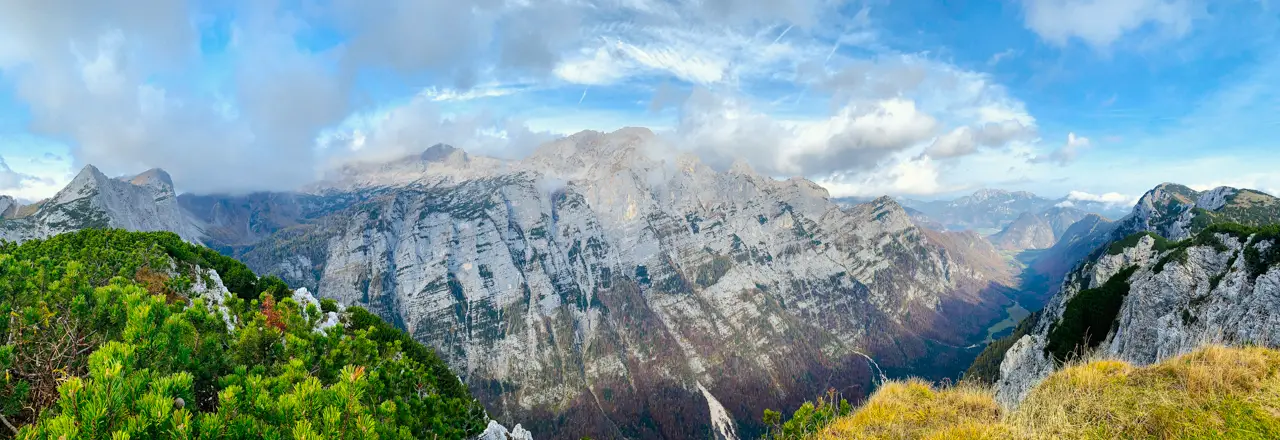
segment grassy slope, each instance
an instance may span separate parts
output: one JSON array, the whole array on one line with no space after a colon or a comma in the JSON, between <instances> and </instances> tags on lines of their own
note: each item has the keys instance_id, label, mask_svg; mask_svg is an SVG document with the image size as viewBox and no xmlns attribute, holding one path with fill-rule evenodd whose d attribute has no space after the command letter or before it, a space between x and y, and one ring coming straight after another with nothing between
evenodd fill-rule
<instances>
[{"instance_id":1,"label":"grassy slope","mask_svg":"<svg viewBox=\"0 0 1280 440\"><path fill-rule=\"evenodd\" d=\"M823 439L874 438L1026 438L1280 438L1280 351L1261 348L1229 348L1213 346L1148 367L1137 367L1110 359L1076 364L1056 372L1039 385L1016 410L1001 409L988 389L965 384L940 391L919 380L886 384L852 415L839 419L812 438Z\"/></svg>"}]
</instances>

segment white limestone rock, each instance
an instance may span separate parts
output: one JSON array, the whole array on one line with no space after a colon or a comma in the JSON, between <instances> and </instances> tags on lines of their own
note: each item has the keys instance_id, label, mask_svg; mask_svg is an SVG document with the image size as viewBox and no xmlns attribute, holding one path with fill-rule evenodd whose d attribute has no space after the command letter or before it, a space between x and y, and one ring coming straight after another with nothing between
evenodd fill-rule
<instances>
[{"instance_id":1,"label":"white limestone rock","mask_svg":"<svg viewBox=\"0 0 1280 440\"><path fill-rule=\"evenodd\" d=\"M502 425L498 422L494 420L490 420L486 428L475 440L532 440L533 438L531 433L523 428L518 423L513 430L509 431Z\"/></svg>"},{"instance_id":2,"label":"white limestone rock","mask_svg":"<svg viewBox=\"0 0 1280 440\"><path fill-rule=\"evenodd\" d=\"M1045 337L1041 335L1025 335L1013 344L1006 353L1005 357L1000 366L1000 378L996 384L996 397L998 402L1005 407L1012 407L1025 398L1032 388L1050 374L1054 368L1053 361L1044 354Z\"/></svg>"},{"instance_id":3,"label":"white limestone rock","mask_svg":"<svg viewBox=\"0 0 1280 440\"><path fill-rule=\"evenodd\" d=\"M308 305L316 306L317 310L321 310L320 300L316 299L305 286L294 290L292 297L305 309ZM340 320L339 312L322 312L322 319L316 325L315 331L322 332L339 324ZM339 304L339 311L343 310L343 306Z\"/></svg>"}]
</instances>

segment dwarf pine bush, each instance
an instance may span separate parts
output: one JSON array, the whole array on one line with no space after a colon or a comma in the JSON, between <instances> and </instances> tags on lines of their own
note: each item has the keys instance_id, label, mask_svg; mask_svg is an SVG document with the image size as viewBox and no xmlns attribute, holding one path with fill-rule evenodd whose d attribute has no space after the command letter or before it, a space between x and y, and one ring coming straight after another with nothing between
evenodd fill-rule
<instances>
[{"instance_id":1,"label":"dwarf pine bush","mask_svg":"<svg viewBox=\"0 0 1280 440\"><path fill-rule=\"evenodd\" d=\"M257 276L236 261L220 258L169 233L136 233L114 230L87 230L42 241L0 245L0 311L8 318L0 321L0 417L0 436L24 439L140 439L163 438L202 439L457 439L479 434L487 421L484 411L435 353L361 308L352 307L343 312L343 325L317 330L325 312L314 305L301 306L275 278ZM193 282L211 267L235 272L238 291L219 308L192 292ZM259 290L257 299L242 299L250 288Z\"/></svg>"}]
</instances>

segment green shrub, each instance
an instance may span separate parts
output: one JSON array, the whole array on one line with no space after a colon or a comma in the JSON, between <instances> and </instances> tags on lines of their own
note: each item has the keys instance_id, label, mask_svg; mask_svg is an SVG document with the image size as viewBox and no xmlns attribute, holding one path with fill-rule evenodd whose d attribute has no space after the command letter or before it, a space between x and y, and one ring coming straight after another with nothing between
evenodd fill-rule
<instances>
[{"instance_id":1,"label":"green shrub","mask_svg":"<svg viewBox=\"0 0 1280 440\"><path fill-rule=\"evenodd\" d=\"M1131 248L1137 245L1143 237L1149 237L1153 238L1155 242L1154 249L1157 251L1162 251L1169 248L1171 244L1170 241L1156 234L1149 232L1139 232L1128 236L1123 239L1113 242L1108 248L1107 255L1118 255L1123 253L1125 249Z\"/></svg>"},{"instance_id":2,"label":"green shrub","mask_svg":"<svg viewBox=\"0 0 1280 440\"><path fill-rule=\"evenodd\" d=\"M806 438L824 429L838 418L848 416L854 410L847 400L841 398L835 390L831 389L825 395L804 403L784 422L781 413L765 408L761 421L768 427L764 439L785 440L797 440Z\"/></svg>"},{"instance_id":3,"label":"green shrub","mask_svg":"<svg viewBox=\"0 0 1280 440\"><path fill-rule=\"evenodd\" d=\"M320 310L325 313L338 312L338 303L334 300L329 298L325 298L320 300Z\"/></svg>"}]
</instances>

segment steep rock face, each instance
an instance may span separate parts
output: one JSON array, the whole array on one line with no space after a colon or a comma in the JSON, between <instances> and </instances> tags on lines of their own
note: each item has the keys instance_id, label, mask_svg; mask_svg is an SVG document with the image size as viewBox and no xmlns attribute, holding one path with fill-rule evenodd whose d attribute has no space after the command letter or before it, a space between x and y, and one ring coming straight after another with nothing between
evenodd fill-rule
<instances>
[{"instance_id":1,"label":"steep rock face","mask_svg":"<svg viewBox=\"0 0 1280 440\"><path fill-rule=\"evenodd\" d=\"M946 226L930 217L921 211L906 206L902 206L904 210L908 214L915 225L923 229L928 229L936 231L948 231ZM876 198L862 197L841 197L832 199L833 202L842 209L849 209L861 204L872 202Z\"/></svg>"},{"instance_id":2,"label":"steep rock face","mask_svg":"<svg viewBox=\"0 0 1280 440\"><path fill-rule=\"evenodd\" d=\"M1109 329L1089 329L1107 334L1097 347L1105 355L1138 364L1149 364L1187 352L1205 343L1276 345L1280 337L1280 258L1276 258L1277 235L1273 233L1219 233L1205 231L1188 240L1174 245L1160 244L1152 236L1142 236L1130 247L1110 250L1072 272L1057 295L1050 301L1032 334L1024 337L1009 350L1002 365L997 395L1004 404L1016 404L1030 387L1053 370L1054 362L1046 351L1056 325L1063 325L1064 312L1081 290L1099 287L1128 267L1137 267L1127 279L1128 289ZM1180 229L1165 229L1176 233Z\"/></svg>"},{"instance_id":3,"label":"steep rock face","mask_svg":"<svg viewBox=\"0 0 1280 440\"><path fill-rule=\"evenodd\" d=\"M405 327L415 338L439 349L500 421L522 421L538 436L590 435L603 438L684 438L712 432L747 437L759 432L758 415L766 407L790 407L831 386L856 396L882 373L936 376L956 371L976 352L965 349L999 313L998 280L1008 279L1007 269L990 261L995 252L982 241L925 232L890 198L842 209L830 201L824 189L804 179L772 180L739 166L720 174L689 156L656 154L653 134L640 128L610 133L585 132L546 145L528 159L497 172L460 179L410 180L393 173L390 181L346 175L343 180L386 191L313 221L279 230L241 254L249 265L349 305L360 304Z\"/></svg>"},{"instance_id":4,"label":"steep rock face","mask_svg":"<svg viewBox=\"0 0 1280 440\"><path fill-rule=\"evenodd\" d=\"M1002 374L996 384L997 400L1006 405L1014 405L1024 397L1027 392L1055 369L1055 362L1047 352L1050 330L1056 326L1062 317L1069 301L1082 290L1099 287L1122 269L1129 266L1146 264L1152 260L1152 247L1155 241L1150 237L1143 237L1137 246L1126 249L1119 255L1106 255L1095 262L1068 274L1061 290L1051 298L1042 311L1034 329L1029 335L1023 337L1009 349L1000 368ZM1092 329L1093 332L1107 331L1104 329Z\"/></svg>"},{"instance_id":5,"label":"steep rock face","mask_svg":"<svg viewBox=\"0 0 1280 440\"><path fill-rule=\"evenodd\" d=\"M1052 207L1036 213L1028 212L1024 213L998 233L991 237L992 242L998 249L1017 251L1031 249L1045 249L1054 246L1073 224L1085 218L1088 214L1077 209L1062 207Z\"/></svg>"},{"instance_id":6,"label":"steep rock face","mask_svg":"<svg viewBox=\"0 0 1280 440\"><path fill-rule=\"evenodd\" d=\"M0 195L0 219L8 219L16 217L17 213L21 207L21 204L13 198L7 195Z\"/></svg>"},{"instance_id":7,"label":"steep rock face","mask_svg":"<svg viewBox=\"0 0 1280 440\"><path fill-rule=\"evenodd\" d=\"M1050 247L1056 242L1054 231L1047 221L1036 214L1028 212L1020 216L999 233L995 234L991 238L992 243L1000 249L1009 250L1042 249Z\"/></svg>"},{"instance_id":8,"label":"steep rock face","mask_svg":"<svg viewBox=\"0 0 1280 440\"><path fill-rule=\"evenodd\" d=\"M302 226L376 196L381 191L374 190L346 193L335 193L325 196L301 193L258 193L236 196L221 196L182 194L178 199L182 208L203 231L205 244L220 250L233 252L249 248L271 235L285 229Z\"/></svg>"},{"instance_id":9,"label":"steep rock face","mask_svg":"<svg viewBox=\"0 0 1280 440\"><path fill-rule=\"evenodd\" d=\"M92 166L86 166L67 186L53 197L43 202L35 213L25 217L7 220L0 224L0 237L16 241L45 237L79 229L108 227L140 231L172 231L189 241L198 241L202 234L179 206L170 177L163 170L154 169L129 178L111 179Z\"/></svg>"},{"instance_id":10,"label":"steep rock face","mask_svg":"<svg viewBox=\"0 0 1280 440\"><path fill-rule=\"evenodd\" d=\"M1055 242L1063 236L1071 226L1090 215L1090 213L1079 209L1068 207L1055 206L1039 213L1038 216L1045 220L1049 226L1055 238Z\"/></svg>"}]
</instances>

